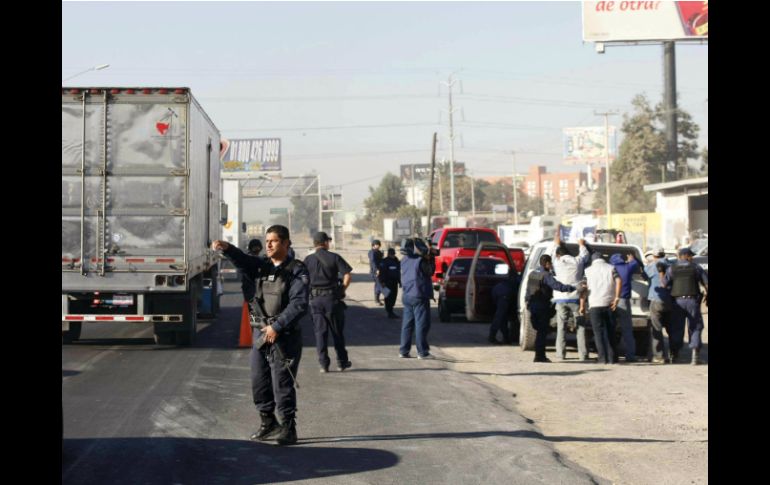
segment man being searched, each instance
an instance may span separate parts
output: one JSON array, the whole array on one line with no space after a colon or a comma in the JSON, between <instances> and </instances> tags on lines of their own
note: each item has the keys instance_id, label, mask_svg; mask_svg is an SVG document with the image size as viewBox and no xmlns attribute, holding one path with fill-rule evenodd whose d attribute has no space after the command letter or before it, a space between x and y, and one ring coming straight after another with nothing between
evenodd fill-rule
<instances>
[{"instance_id":1,"label":"man being searched","mask_svg":"<svg viewBox=\"0 0 770 485\"><path fill-rule=\"evenodd\" d=\"M398 289L401 285L401 267L400 263L396 257L394 248L388 248L386 257L380 262L379 269L379 279L383 288L385 308L388 318L394 319L399 317L393 310L398 294Z\"/></svg>"},{"instance_id":2,"label":"man being searched","mask_svg":"<svg viewBox=\"0 0 770 485\"><path fill-rule=\"evenodd\" d=\"M669 336L669 344L672 352L679 352L679 348L672 347L672 334L671 319L672 305L670 291L661 284L661 274L665 274L668 267L665 257L665 251L661 248L651 253L652 260L644 267L644 271L648 277L650 283L648 294L650 305L649 309L651 325L652 362L658 364L667 362L669 358L668 353L665 348L662 330L665 328Z\"/></svg>"},{"instance_id":3,"label":"man being searched","mask_svg":"<svg viewBox=\"0 0 770 485\"><path fill-rule=\"evenodd\" d=\"M708 292L708 280L707 275L701 266L692 262L693 253L689 247L679 248L677 261L666 269L665 273L661 279L661 284L669 288L674 299L672 322L673 329L671 338L672 362L676 360L678 356L673 349L680 349L683 345L685 319L688 324L689 346L691 350L691 364L695 365L700 364L701 335L704 325L701 310L703 295L700 290L700 284Z\"/></svg>"},{"instance_id":4,"label":"man being searched","mask_svg":"<svg viewBox=\"0 0 770 485\"><path fill-rule=\"evenodd\" d=\"M297 407L295 386L302 348L301 331L299 321L307 313L309 278L305 265L300 261L289 257L288 252L291 242L288 227L275 225L268 228L265 240L267 258L252 258L225 241L217 240L212 243L212 250L221 250L237 267L255 280L255 292L252 317L253 344L250 355L251 381L253 401L261 416L261 427L250 436L252 440L266 440L275 437L279 445L291 445L297 442L295 416ZM276 410L280 419L280 425L275 414Z\"/></svg>"},{"instance_id":5,"label":"man being searched","mask_svg":"<svg viewBox=\"0 0 770 485\"><path fill-rule=\"evenodd\" d=\"M580 303L580 313L586 315L586 298L588 302L589 311L599 363L612 364L617 362L617 354L614 337L615 327L612 313L615 309L620 298L622 281L615 268L604 260L600 253L596 252L591 255L591 265L585 269L585 287L581 290Z\"/></svg>"},{"instance_id":6,"label":"man being searched","mask_svg":"<svg viewBox=\"0 0 770 485\"><path fill-rule=\"evenodd\" d=\"M555 279L551 273L552 267L552 258L544 253L540 258L538 267L530 273L527 283L527 288L525 300L531 316L532 325L536 332L534 362L551 362L546 356L546 338L550 325L550 320L553 315L551 301L554 290L565 292L572 292L576 290L576 286L566 285Z\"/></svg>"},{"instance_id":7,"label":"man being searched","mask_svg":"<svg viewBox=\"0 0 770 485\"><path fill-rule=\"evenodd\" d=\"M304 261L310 275L310 309L315 333L317 353L321 372L328 373L330 362L327 343L329 331L331 332L337 359L337 370L343 371L352 365L348 358L348 353L345 346L344 331L345 318L344 313L346 306L344 302L345 292L351 281L352 267L338 254L329 251L329 242L333 239L324 232L317 232L314 236L313 241L315 248L315 252L307 256ZM342 275L341 282L338 275Z\"/></svg>"},{"instance_id":8,"label":"man being searched","mask_svg":"<svg viewBox=\"0 0 770 485\"><path fill-rule=\"evenodd\" d=\"M254 296L255 292L255 280L245 272L241 271L242 287L242 292L245 300L249 305ZM262 249L262 242L258 239L253 239L249 241L246 255L252 257L257 258Z\"/></svg>"},{"instance_id":9,"label":"man being searched","mask_svg":"<svg viewBox=\"0 0 770 485\"><path fill-rule=\"evenodd\" d=\"M622 281L620 298L614 311L614 315L619 326L620 324L625 352L625 361L629 363L637 361L636 356L635 342L633 332L633 325L631 303L631 289L633 274L638 270L641 265L633 253L627 254L625 258L620 253L615 253L610 257L610 262L616 270Z\"/></svg>"},{"instance_id":10,"label":"man being searched","mask_svg":"<svg viewBox=\"0 0 770 485\"><path fill-rule=\"evenodd\" d=\"M567 292L554 291L554 298L557 320L556 355L561 360L566 359L566 331L569 320L575 321L579 361L586 361L589 353L586 343L586 325L584 316L579 314L579 299L577 291ZM570 255L566 247L560 240L560 226L556 233L551 251L553 255L553 268L556 278L565 284L576 286L583 278L584 268L589 259L590 255L583 239L579 239L579 252L577 258Z\"/></svg>"},{"instance_id":11,"label":"man being searched","mask_svg":"<svg viewBox=\"0 0 770 485\"><path fill-rule=\"evenodd\" d=\"M376 239L372 241L372 247L368 253L369 264L370 270L370 274L374 282L374 295L376 304L381 305L385 304L380 299L382 289L378 277L379 265L383 258L383 254L380 248L382 243Z\"/></svg>"}]
</instances>

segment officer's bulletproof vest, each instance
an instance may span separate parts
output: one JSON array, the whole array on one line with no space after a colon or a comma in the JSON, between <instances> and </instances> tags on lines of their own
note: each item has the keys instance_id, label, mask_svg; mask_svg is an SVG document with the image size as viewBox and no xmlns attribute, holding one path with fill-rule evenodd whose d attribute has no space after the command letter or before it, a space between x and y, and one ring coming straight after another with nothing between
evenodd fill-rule
<instances>
[{"instance_id":1,"label":"officer's bulletproof vest","mask_svg":"<svg viewBox=\"0 0 770 485\"><path fill-rule=\"evenodd\" d=\"M671 267L673 279L673 284L671 294L674 297L689 296L697 296L699 293L699 288L697 280L697 272L694 264L684 265L675 264Z\"/></svg>"},{"instance_id":2,"label":"officer's bulletproof vest","mask_svg":"<svg viewBox=\"0 0 770 485\"><path fill-rule=\"evenodd\" d=\"M301 262L295 259L272 274L262 273L256 283L255 300L260 303L266 314L267 315L258 315L266 318L276 316L288 305L289 298L287 290L293 276L293 268ZM258 314L262 314L261 306L258 304L252 306Z\"/></svg>"},{"instance_id":3,"label":"officer's bulletproof vest","mask_svg":"<svg viewBox=\"0 0 770 485\"><path fill-rule=\"evenodd\" d=\"M545 293L542 283L546 275L546 272L534 271L530 273L527 283L527 291L526 296L528 301L532 302L537 301L543 303L549 303L551 297Z\"/></svg>"}]
</instances>

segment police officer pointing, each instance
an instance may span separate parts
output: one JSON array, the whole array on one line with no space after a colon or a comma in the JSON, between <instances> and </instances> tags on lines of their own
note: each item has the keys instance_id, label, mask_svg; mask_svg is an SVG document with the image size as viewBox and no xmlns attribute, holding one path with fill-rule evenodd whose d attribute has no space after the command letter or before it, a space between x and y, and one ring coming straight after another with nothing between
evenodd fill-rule
<instances>
[{"instance_id":1,"label":"police officer pointing","mask_svg":"<svg viewBox=\"0 0 770 485\"><path fill-rule=\"evenodd\" d=\"M306 257L304 261L310 275L310 306L316 340L316 345L321 373L328 372L330 361L328 354L327 341L329 330L331 332L337 358L337 370L342 371L351 366L345 346L344 331L344 312L346 305L343 300L345 292L351 281L352 267L338 254L328 251L331 238L324 232L317 232L314 236L315 253ZM338 278L339 274L343 275L341 283Z\"/></svg>"},{"instance_id":2,"label":"police officer pointing","mask_svg":"<svg viewBox=\"0 0 770 485\"><path fill-rule=\"evenodd\" d=\"M550 324L552 314L551 307L551 301L554 290L570 293L576 290L575 286L563 284L555 279L551 273L552 267L552 258L548 255L541 255L538 268L530 273L527 281L526 302L530 312L532 325L536 331L534 362L551 362L546 356L546 337Z\"/></svg>"},{"instance_id":3,"label":"police officer pointing","mask_svg":"<svg viewBox=\"0 0 770 485\"><path fill-rule=\"evenodd\" d=\"M250 357L253 401L261 416L261 427L250 436L252 440L265 440L275 437L279 445L291 445L297 442L295 418L296 408L296 391L294 386L302 350L302 342L299 321L307 312L309 278L305 264L287 255L291 243L288 227L275 225L268 228L265 240L267 258L254 258L244 254L241 250L225 241L217 240L212 243L212 249L223 251L236 267L255 280L255 296L251 303L253 342ZM281 423L276 418L276 409Z\"/></svg>"}]
</instances>

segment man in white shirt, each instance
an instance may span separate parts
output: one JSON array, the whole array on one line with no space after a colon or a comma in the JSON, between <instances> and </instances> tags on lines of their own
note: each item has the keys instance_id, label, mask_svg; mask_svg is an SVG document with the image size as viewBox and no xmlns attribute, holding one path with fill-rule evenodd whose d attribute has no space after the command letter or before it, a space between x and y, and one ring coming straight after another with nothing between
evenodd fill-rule
<instances>
[{"instance_id":1,"label":"man in white shirt","mask_svg":"<svg viewBox=\"0 0 770 485\"><path fill-rule=\"evenodd\" d=\"M620 299L621 279L615 268L604 260L599 252L591 254L591 265L585 269L585 277L584 282L586 286L580 297L580 314L585 315L587 299L590 318L594 334L594 338L598 356L598 362L607 364L616 363L618 358L615 343L615 330L612 315Z\"/></svg>"}]
</instances>

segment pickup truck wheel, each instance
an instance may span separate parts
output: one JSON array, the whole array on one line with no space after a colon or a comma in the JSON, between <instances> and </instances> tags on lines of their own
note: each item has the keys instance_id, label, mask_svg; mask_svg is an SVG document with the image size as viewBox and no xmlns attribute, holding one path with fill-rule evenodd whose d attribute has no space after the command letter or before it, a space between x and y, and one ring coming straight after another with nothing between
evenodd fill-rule
<instances>
[{"instance_id":1,"label":"pickup truck wheel","mask_svg":"<svg viewBox=\"0 0 770 485\"><path fill-rule=\"evenodd\" d=\"M82 322L69 322L69 330L62 333L63 343L70 344L76 341L80 338L82 327Z\"/></svg>"},{"instance_id":2,"label":"pickup truck wheel","mask_svg":"<svg viewBox=\"0 0 770 485\"><path fill-rule=\"evenodd\" d=\"M451 322L451 315L447 307L446 303L443 299L439 298L438 306L439 320L441 322Z\"/></svg>"},{"instance_id":3,"label":"pickup truck wheel","mask_svg":"<svg viewBox=\"0 0 770 485\"><path fill-rule=\"evenodd\" d=\"M528 309L524 309L521 315L521 319L519 335L519 344L523 351L534 350L535 344L536 331L532 326L530 313Z\"/></svg>"}]
</instances>

